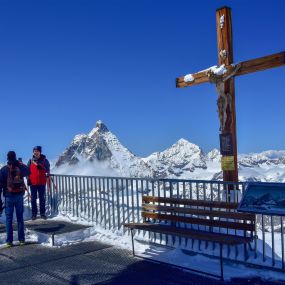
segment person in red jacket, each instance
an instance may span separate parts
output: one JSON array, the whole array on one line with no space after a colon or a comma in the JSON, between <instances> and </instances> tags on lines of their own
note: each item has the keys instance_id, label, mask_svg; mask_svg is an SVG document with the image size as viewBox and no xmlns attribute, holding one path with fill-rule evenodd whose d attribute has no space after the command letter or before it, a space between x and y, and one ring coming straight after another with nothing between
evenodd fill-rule
<instances>
[{"instance_id":1,"label":"person in red jacket","mask_svg":"<svg viewBox=\"0 0 285 285\"><path fill-rule=\"evenodd\" d=\"M29 168L31 173L28 180L28 183L30 187L31 195L32 216L32 220L36 220L38 211L37 206L37 195L39 195L40 209L40 214L41 218L46 219L45 208L45 195L47 179L49 175L50 171L50 164L45 155L42 154L42 146L35 146L33 149L33 157L29 161L27 165Z\"/></svg>"}]
</instances>

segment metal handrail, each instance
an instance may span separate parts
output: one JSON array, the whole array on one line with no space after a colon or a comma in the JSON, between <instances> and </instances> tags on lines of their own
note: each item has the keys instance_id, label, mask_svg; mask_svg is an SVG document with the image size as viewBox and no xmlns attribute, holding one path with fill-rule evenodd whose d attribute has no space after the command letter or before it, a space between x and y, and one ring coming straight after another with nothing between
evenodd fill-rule
<instances>
[{"instance_id":1,"label":"metal handrail","mask_svg":"<svg viewBox=\"0 0 285 285\"><path fill-rule=\"evenodd\" d=\"M204 200L221 201L231 201L238 202L241 198L247 182L230 182L201 180L146 178L90 176L67 175L51 174L53 181L50 191L46 191L46 195L47 205L50 207L52 215L61 214L86 220L95 225L100 225L106 229L123 231L126 235L131 233L123 228L123 224L127 222L140 222L142 219L140 214L141 208L142 195L157 195L163 197L177 197ZM225 248L227 258L242 262L254 264L262 264L273 269L285 270L284 234L283 217L257 215L257 232L258 238L248 247L244 249L239 246ZM208 243L199 242L198 247L194 240L186 240L160 234L152 234L148 233L148 237L151 242L171 245L175 244L190 250L198 250L204 247L206 254L218 255L218 248L214 244L210 247ZM139 233L143 238L147 238L146 233L141 232ZM227 191L230 188L235 190Z\"/></svg>"}]
</instances>

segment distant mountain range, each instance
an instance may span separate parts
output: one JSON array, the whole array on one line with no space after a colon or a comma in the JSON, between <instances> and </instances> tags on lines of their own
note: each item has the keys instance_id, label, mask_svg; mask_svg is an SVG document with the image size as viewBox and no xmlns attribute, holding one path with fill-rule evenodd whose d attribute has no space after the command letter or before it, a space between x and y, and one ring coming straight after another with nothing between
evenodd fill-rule
<instances>
[{"instance_id":1,"label":"distant mountain range","mask_svg":"<svg viewBox=\"0 0 285 285\"><path fill-rule=\"evenodd\" d=\"M75 136L71 143L57 160L53 169L54 173L86 175L122 176L127 177L153 177L162 178L220 180L222 179L222 173L220 169L220 155L219 150L215 149L205 154L200 147L184 139L181 139L167 149L161 152L156 152L145 158L137 156L125 147L113 133L109 131L107 127L102 121L98 121L95 128L88 134L80 134ZM264 181L285 182L285 151L265 151L260 153L253 153L245 155L239 155L239 179L242 181Z\"/></svg>"}]
</instances>

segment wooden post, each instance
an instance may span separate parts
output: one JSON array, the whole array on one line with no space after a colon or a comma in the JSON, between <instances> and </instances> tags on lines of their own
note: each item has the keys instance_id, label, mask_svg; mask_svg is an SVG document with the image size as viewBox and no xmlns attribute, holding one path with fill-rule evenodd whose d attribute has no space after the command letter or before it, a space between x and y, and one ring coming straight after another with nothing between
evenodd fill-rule
<instances>
[{"instance_id":1,"label":"wooden post","mask_svg":"<svg viewBox=\"0 0 285 285\"><path fill-rule=\"evenodd\" d=\"M225 135L230 135L231 137L233 153L232 155L234 160L234 170L223 170L223 181L238 182L237 150L236 122L235 101L235 80L233 76L220 85L219 88L223 87L223 93L229 97L229 105L226 110L227 118L225 124L221 124L220 134ZM223 7L216 11L217 38L218 54L218 64L221 65L223 64L227 66L233 64L233 52L232 29L232 24L231 9L227 7Z\"/></svg>"}]
</instances>

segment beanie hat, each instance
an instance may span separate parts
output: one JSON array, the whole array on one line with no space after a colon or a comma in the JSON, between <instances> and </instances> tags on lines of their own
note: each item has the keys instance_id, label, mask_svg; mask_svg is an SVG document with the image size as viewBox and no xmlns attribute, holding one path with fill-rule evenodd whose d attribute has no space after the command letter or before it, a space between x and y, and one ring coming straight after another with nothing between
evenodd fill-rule
<instances>
[{"instance_id":1,"label":"beanie hat","mask_svg":"<svg viewBox=\"0 0 285 285\"><path fill-rule=\"evenodd\" d=\"M13 151L9 151L7 154L7 160L10 161L15 161L16 159L16 153Z\"/></svg>"},{"instance_id":2,"label":"beanie hat","mask_svg":"<svg viewBox=\"0 0 285 285\"><path fill-rule=\"evenodd\" d=\"M40 146L36 146L32 149L34 150L32 151L37 150L41 153L42 151L42 147Z\"/></svg>"}]
</instances>

